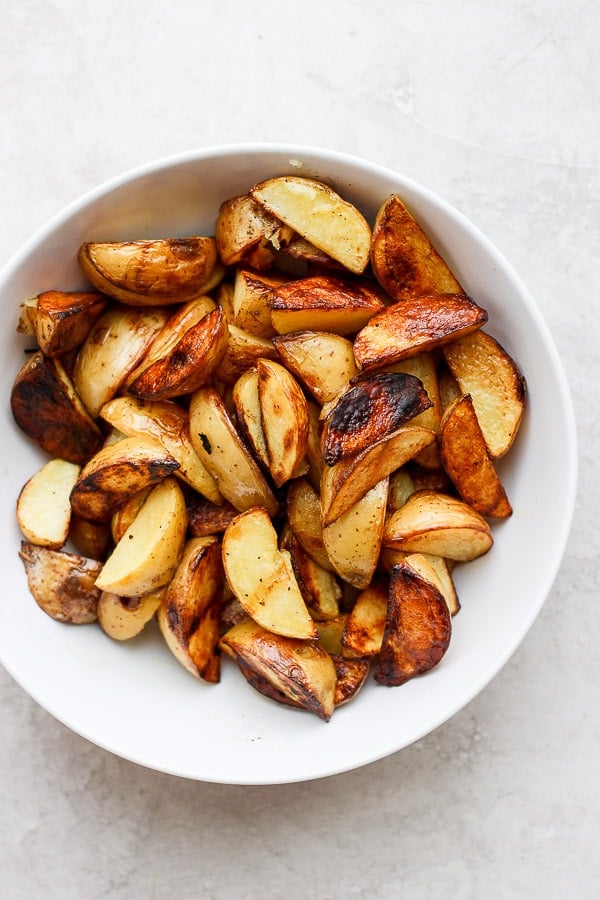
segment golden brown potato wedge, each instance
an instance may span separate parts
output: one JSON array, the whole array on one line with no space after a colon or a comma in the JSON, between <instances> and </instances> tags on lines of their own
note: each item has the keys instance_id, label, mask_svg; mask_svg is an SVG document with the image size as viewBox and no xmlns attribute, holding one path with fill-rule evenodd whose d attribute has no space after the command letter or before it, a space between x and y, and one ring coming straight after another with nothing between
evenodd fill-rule
<instances>
[{"instance_id":1,"label":"golden brown potato wedge","mask_svg":"<svg viewBox=\"0 0 600 900\"><path fill-rule=\"evenodd\" d=\"M103 448L83 467L71 492L71 506L77 514L92 521L106 522L115 511L125 504L128 499L148 485L155 484L175 472L179 465L175 459L166 452L162 444L152 436L137 436L123 439Z\"/></svg>"},{"instance_id":2,"label":"golden brown potato wedge","mask_svg":"<svg viewBox=\"0 0 600 900\"><path fill-rule=\"evenodd\" d=\"M370 659L347 659L340 655L331 655L336 672L336 688L334 702L336 708L352 700L365 684L369 675L371 664Z\"/></svg>"},{"instance_id":3,"label":"golden brown potato wedge","mask_svg":"<svg viewBox=\"0 0 600 900\"><path fill-rule=\"evenodd\" d=\"M46 356L61 356L81 345L97 319L104 310L108 301L105 296L94 292L76 292L49 291L39 294L36 300L34 322L34 331L39 347Z\"/></svg>"},{"instance_id":4,"label":"golden brown potato wedge","mask_svg":"<svg viewBox=\"0 0 600 900\"><path fill-rule=\"evenodd\" d=\"M32 354L17 375L12 388L10 401L13 417L20 429L52 457L59 457L81 466L102 447L102 438L98 428L79 399L71 382L60 360L47 358L39 351Z\"/></svg>"},{"instance_id":5,"label":"golden brown potato wedge","mask_svg":"<svg viewBox=\"0 0 600 900\"><path fill-rule=\"evenodd\" d=\"M194 494L188 502L188 529L191 536L200 537L222 533L238 512L233 505L225 501L218 506L199 494Z\"/></svg>"},{"instance_id":6,"label":"golden brown potato wedge","mask_svg":"<svg viewBox=\"0 0 600 900\"><path fill-rule=\"evenodd\" d=\"M261 507L254 507L236 517L225 530L222 542L223 559L226 577L232 591L246 611L255 621L268 630L278 634L301 639L315 638L317 634L314 623L308 611L295 577L289 553L278 548L277 534L266 510Z\"/></svg>"},{"instance_id":7,"label":"golden brown potato wedge","mask_svg":"<svg viewBox=\"0 0 600 900\"><path fill-rule=\"evenodd\" d=\"M261 338L244 331L233 324L228 324L228 331L229 338L224 357L215 371L215 375L218 379L226 384L233 384L244 372L248 368L256 364L257 360L261 358L278 360L279 356L271 340Z\"/></svg>"},{"instance_id":8,"label":"golden brown potato wedge","mask_svg":"<svg viewBox=\"0 0 600 900\"><path fill-rule=\"evenodd\" d=\"M273 343L283 363L300 381L320 404L330 401L340 393L357 373L351 341L340 335L325 332L301 331L277 336L273 339Z\"/></svg>"},{"instance_id":9,"label":"golden brown potato wedge","mask_svg":"<svg viewBox=\"0 0 600 900\"><path fill-rule=\"evenodd\" d=\"M96 417L103 405L116 395L166 321L168 316L163 308L140 310L114 304L98 319L88 335L78 355L73 376L75 389L92 417Z\"/></svg>"},{"instance_id":10,"label":"golden brown potato wedge","mask_svg":"<svg viewBox=\"0 0 600 900\"><path fill-rule=\"evenodd\" d=\"M357 335L354 344L355 359L364 370L379 369L425 351L430 351L479 328L487 321L488 313L466 294L430 294L421 294L408 301L400 301L373 316Z\"/></svg>"},{"instance_id":11,"label":"golden brown potato wedge","mask_svg":"<svg viewBox=\"0 0 600 900\"><path fill-rule=\"evenodd\" d=\"M102 590L124 597L141 596L155 591L170 581L179 562L185 539L187 524L185 500L179 484L175 478L167 478L153 488L138 514L106 561L96 581L96 585Z\"/></svg>"},{"instance_id":12,"label":"golden brown potato wedge","mask_svg":"<svg viewBox=\"0 0 600 900\"><path fill-rule=\"evenodd\" d=\"M455 341L444 350L444 357L463 394L470 394L478 420L492 458L498 458L507 453L514 441L524 413L526 402L526 387L525 380L513 359L491 335L482 331Z\"/></svg>"},{"instance_id":13,"label":"golden brown potato wedge","mask_svg":"<svg viewBox=\"0 0 600 900\"><path fill-rule=\"evenodd\" d=\"M443 466L453 483L460 497L481 515L492 518L506 518L512 514L512 507L489 454L486 442L477 418L471 395L467 394L455 401L446 411L442 420L440 434L440 454Z\"/></svg>"},{"instance_id":14,"label":"golden brown potato wedge","mask_svg":"<svg viewBox=\"0 0 600 900\"><path fill-rule=\"evenodd\" d=\"M442 365L438 374L438 382L440 402L440 413L442 414L451 404L455 400L462 396L463 393L458 383L446 365Z\"/></svg>"},{"instance_id":15,"label":"golden brown potato wedge","mask_svg":"<svg viewBox=\"0 0 600 900\"><path fill-rule=\"evenodd\" d=\"M308 411L308 437L305 457L308 467L307 478L315 490L319 491L322 474L325 464L321 448L321 429L319 408L309 400L307 403Z\"/></svg>"},{"instance_id":16,"label":"golden brown potato wedge","mask_svg":"<svg viewBox=\"0 0 600 900\"><path fill-rule=\"evenodd\" d=\"M342 643L342 637L349 613L340 613L334 618L329 619L316 622L319 644L332 656L340 656L343 650Z\"/></svg>"},{"instance_id":17,"label":"golden brown potato wedge","mask_svg":"<svg viewBox=\"0 0 600 900\"><path fill-rule=\"evenodd\" d=\"M342 595L341 589L335 577L329 569L324 569L309 556L295 536L292 530L287 528L280 544L281 549L286 549L290 555L295 576L303 598L312 617L315 621L334 619L339 613L339 601Z\"/></svg>"},{"instance_id":18,"label":"golden brown potato wedge","mask_svg":"<svg viewBox=\"0 0 600 900\"><path fill-rule=\"evenodd\" d=\"M278 288L269 299L273 326L279 334L301 331L328 332L344 336L353 333L364 327L371 318L386 307L377 290L366 280L356 281L336 275L318 275L290 281Z\"/></svg>"},{"instance_id":19,"label":"golden brown potato wedge","mask_svg":"<svg viewBox=\"0 0 600 900\"><path fill-rule=\"evenodd\" d=\"M418 574L435 585L446 601L450 613L453 617L460 609L460 605L450 570L445 559L426 553L410 553L404 555L403 561L408 565ZM401 561L397 559L393 564Z\"/></svg>"},{"instance_id":20,"label":"golden brown potato wedge","mask_svg":"<svg viewBox=\"0 0 600 900\"><path fill-rule=\"evenodd\" d=\"M389 481L388 500L387 505L388 515L402 507L408 498L416 489L414 482L409 472L405 466L391 473Z\"/></svg>"},{"instance_id":21,"label":"golden brown potato wedge","mask_svg":"<svg viewBox=\"0 0 600 900\"><path fill-rule=\"evenodd\" d=\"M233 324L246 332L264 339L269 339L276 333L272 323L269 302L275 292L285 281L284 277L267 276L250 270L239 268L236 272L234 284L233 302Z\"/></svg>"},{"instance_id":22,"label":"golden brown potato wedge","mask_svg":"<svg viewBox=\"0 0 600 900\"><path fill-rule=\"evenodd\" d=\"M277 512L278 502L252 455L240 437L225 404L215 389L205 386L193 394L190 403L190 433L193 446L205 466L216 481L222 496L241 512L256 506L264 506L271 516Z\"/></svg>"},{"instance_id":23,"label":"golden brown potato wedge","mask_svg":"<svg viewBox=\"0 0 600 900\"><path fill-rule=\"evenodd\" d=\"M307 448L309 426L307 401L295 378L280 364L271 360L260 359L257 363L258 392L262 429L264 435L269 471L277 487L281 486L297 474Z\"/></svg>"},{"instance_id":24,"label":"golden brown potato wedge","mask_svg":"<svg viewBox=\"0 0 600 900\"><path fill-rule=\"evenodd\" d=\"M448 266L432 245L427 235L409 212L398 195L394 194L387 198L377 214L373 230L370 257L373 273L381 285L394 301L408 300L419 294L430 293L462 293L462 288Z\"/></svg>"},{"instance_id":25,"label":"golden brown potato wedge","mask_svg":"<svg viewBox=\"0 0 600 900\"><path fill-rule=\"evenodd\" d=\"M410 566L401 563L393 567L390 578L386 624L381 648L375 664L375 679L378 683L389 686L401 685L410 679L431 669L439 663L448 649L452 630L450 613L442 595L434 585L416 573Z\"/></svg>"},{"instance_id":26,"label":"golden brown potato wedge","mask_svg":"<svg viewBox=\"0 0 600 900\"><path fill-rule=\"evenodd\" d=\"M215 480L201 461L192 444L189 428L189 417L188 412L172 401L154 400L150 401L128 396L116 397L104 405L100 411L100 416L124 435L130 437L152 436L160 442L167 453L175 459L179 465L174 474L215 504L220 504L223 500Z\"/></svg>"},{"instance_id":27,"label":"golden brown potato wedge","mask_svg":"<svg viewBox=\"0 0 600 900\"><path fill-rule=\"evenodd\" d=\"M378 578L359 593L354 606L347 618L341 639L343 655L347 657L372 657L378 655L382 644L386 621L389 585L387 580Z\"/></svg>"},{"instance_id":28,"label":"golden brown potato wedge","mask_svg":"<svg viewBox=\"0 0 600 900\"><path fill-rule=\"evenodd\" d=\"M311 243L353 272L362 274L369 260L371 229L361 212L353 205L343 199L332 188L315 180L294 176L284 176L270 179L254 186L250 192L253 198L262 206Z\"/></svg>"},{"instance_id":29,"label":"golden brown potato wedge","mask_svg":"<svg viewBox=\"0 0 600 900\"><path fill-rule=\"evenodd\" d=\"M129 640L137 636L154 617L164 595L165 587L155 592L141 597L123 598L111 593L105 592L101 593L98 605L98 621L103 631L114 640L121 641Z\"/></svg>"},{"instance_id":30,"label":"golden brown potato wedge","mask_svg":"<svg viewBox=\"0 0 600 900\"><path fill-rule=\"evenodd\" d=\"M271 633L250 618L232 627L221 639L220 645L227 654L266 680L278 691L301 707L328 721L333 713L335 701L336 671L330 655L315 641L304 641ZM277 699L277 695L270 695L273 699ZM256 681L254 686L260 689Z\"/></svg>"},{"instance_id":31,"label":"golden brown potato wedge","mask_svg":"<svg viewBox=\"0 0 600 900\"><path fill-rule=\"evenodd\" d=\"M404 373L419 378L431 402L430 406L412 419L411 424L427 428L438 434L440 425L441 413L437 367L432 353L424 352L395 364L390 367L391 371ZM427 468L439 468L441 464L436 441L419 453L415 460Z\"/></svg>"},{"instance_id":32,"label":"golden brown potato wedge","mask_svg":"<svg viewBox=\"0 0 600 900\"><path fill-rule=\"evenodd\" d=\"M434 491L423 490L412 494L404 505L387 519L383 540L383 546L408 552L423 552L458 561L472 560L488 551L493 543L492 533L486 520L463 501Z\"/></svg>"},{"instance_id":33,"label":"golden brown potato wedge","mask_svg":"<svg viewBox=\"0 0 600 900\"><path fill-rule=\"evenodd\" d=\"M70 493L80 473L80 466L61 459L52 459L44 464L26 483L20 491L16 508L18 524L25 538L31 543L59 550L65 543L68 537L71 516Z\"/></svg>"},{"instance_id":34,"label":"golden brown potato wedge","mask_svg":"<svg viewBox=\"0 0 600 900\"><path fill-rule=\"evenodd\" d=\"M388 478L384 478L331 524L323 528L323 542L331 564L340 577L355 587L361 589L366 587L370 582L376 569L380 553L384 526L388 484Z\"/></svg>"},{"instance_id":35,"label":"golden brown potato wedge","mask_svg":"<svg viewBox=\"0 0 600 900\"><path fill-rule=\"evenodd\" d=\"M100 592L95 585L95 580L102 566L100 562L74 554L42 547L23 541L19 554L24 565L29 589L36 602L44 612L58 621L76 624L86 624L96 621Z\"/></svg>"},{"instance_id":36,"label":"golden brown potato wedge","mask_svg":"<svg viewBox=\"0 0 600 900\"><path fill-rule=\"evenodd\" d=\"M388 435L372 442L366 449L342 460L334 465L324 468L321 485L321 506L323 526L329 525L350 508L383 478L387 478L391 473L402 466L436 438L429 430L410 425L405 425Z\"/></svg>"},{"instance_id":37,"label":"golden brown potato wedge","mask_svg":"<svg viewBox=\"0 0 600 900\"><path fill-rule=\"evenodd\" d=\"M262 466L268 470L269 466L268 452L262 423L257 366L253 366L245 371L235 383L232 390L232 400L237 424L243 437Z\"/></svg>"},{"instance_id":38,"label":"golden brown potato wedge","mask_svg":"<svg viewBox=\"0 0 600 900\"><path fill-rule=\"evenodd\" d=\"M112 539L114 544L118 543L131 525L137 516L149 495L152 489L152 485L148 485L127 499L125 503L113 514L110 520L110 530Z\"/></svg>"},{"instance_id":39,"label":"golden brown potato wedge","mask_svg":"<svg viewBox=\"0 0 600 900\"><path fill-rule=\"evenodd\" d=\"M84 243L79 250L78 258L82 271L97 290L123 303L136 306L151 306L182 302L209 292L214 286L214 277L219 268L215 238L203 236L120 242L98 242Z\"/></svg>"},{"instance_id":40,"label":"golden brown potato wedge","mask_svg":"<svg viewBox=\"0 0 600 900\"><path fill-rule=\"evenodd\" d=\"M371 446L373 442L392 433L412 419L421 412L431 406L431 402L420 380L414 376L403 373L386 372L360 376L353 383L339 398L324 420L321 443L325 462L330 466Z\"/></svg>"},{"instance_id":41,"label":"golden brown potato wedge","mask_svg":"<svg viewBox=\"0 0 600 900\"><path fill-rule=\"evenodd\" d=\"M69 538L78 552L83 556L98 560L104 560L111 545L111 531L109 522L101 523L91 522L72 512L70 521Z\"/></svg>"},{"instance_id":42,"label":"golden brown potato wedge","mask_svg":"<svg viewBox=\"0 0 600 900\"><path fill-rule=\"evenodd\" d=\"M297 235L296 234L284 248L284 255L312 267L317 267L323 269L342 269L345 267L329 255L304 238Z\"/></svg>"},{"instance_id":43,"label":"golden brown potato wedge","mask_svg":"<svg viewBox=\"0 0 600 900\"><path fill-rule=\"evenodd\" d=\"M220 611L223 597L224 577L220 542L215 536L190 538L185 546L177 569L165 592L157 613L158 624L168 647L179 662L194 676L213 683L219 681L220 669L218 651Z\"/></svg>"},{"instance_id":44,"label":"golden brown potato wedge","mask_svg":"<svg viewBox=\"0 0 600 900\"><path fill-rule=\"evenodd\" d=\"M220 261L226 266L242 263L246 263L256 269L269 269L273 263L275 251L286 245L293 235L293 231L265 209L249 195L240 195L227 200L221 204L215 227L215 238Z\"/></svg>"},{"instance_id":45,"label":"golden brown potato wedge","mask_svg":"<svg viewBox=\"0 0 600 900\"><path fill-rule=\"evenodd\" d=\"M334 571L323 544L320 496L307 478L296 478L288 486L286 501L286 511L289 524L295 536L308 555L321 567L330 571Z\"/></svg>"},{"instance_id":46,"label":"golden brown potato wedge","mask_svg":"<svg viewBox=\"0 0 600 900\"><path fill-rule=\"evenodd\" d=\"M160 357L147 365L142 361L142 370L129 384L129 391L132 395L145 399L166 400L192 393L209 380L224 356L228 341L228 330L225 315L220 307L208 313L198 322L190 327L172 343L168 341L161 347ZM165 330L171 326L170 322L165 325ZM155 356L154 345L150 352Z\"/></svg>"}]
</instances>

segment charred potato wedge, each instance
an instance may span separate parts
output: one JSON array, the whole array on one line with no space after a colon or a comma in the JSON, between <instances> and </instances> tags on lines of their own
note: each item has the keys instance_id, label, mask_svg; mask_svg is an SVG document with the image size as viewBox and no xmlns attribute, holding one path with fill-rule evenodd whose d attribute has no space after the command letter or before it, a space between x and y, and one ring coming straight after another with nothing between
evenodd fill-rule
<instances>
[{"instance_id":1,"label":"charred potato wedge","mask_svg":"<svg viewBox=\"0 0 600 900\"><path fill-rule=\"evenodd\" d=\"M339 576L355 588L363 589L369 584L377 567L382 543L388 486L388 479L385 477L331 524L323 528L323 542L331 564Z\"/></svg>"},{"instance_id":2,"label":"charred potato wedge","mask_svg":"<svg viewBox=\"0 0 600 900\"><path fill-rule=\"evenodd\" d=\"M325 462L330 466L371 446L373 442L392 433L432 405L421 381L412 375L388 372L358 377L348 390L343 393L324 420L321 444Z\"/></svg>"},{"instance_id":3,"label":"charred potato wedge","mask_svg":"<svg viewBox=\"0 0 600 900\"><path fill-rule=\"evenodd\" d=\"M102 590L124 597L136 597L151 593L168 584L176 569L183 549L187 526L185 499L176 479L167 478L153 488L141 509L104 564L96 580L96 586Z\"/></svg>"},{"instance_id":4,"label":"charred potato wedge","mask_svg":"<svg viewBox=\"0 0 600 900\"><path fill-rule=\"evenodd\" d=\"M256 270L269 269L274 262L275 252L287 244L293 235L293 230L286 226L249 195L240 195L221 203L215 226L215 237L218 254L223 265L229 266L241 263L246 263Z\"/></svg>"},{"instance_id":5,"label":"charred potato wedge","mask_svg":"<svg viewBox=\"0 0 600 900\"><path fill-rule=\"evenodd\" d=\"M272 322L277 334L301 331L319 331L342 335L352 334L365 326L375 314L383 310L385 306L378 292L367 281L353 281L338 275L319 275L287 282L276 290L269 300Z\"/></svg>"},{"instance_id":6,"label":"charred potato wedge","mask_svg":"<svg viewBox=\"0 0 600 900\"><path fill-rule=\"evenodd\" d=\"M157 612L158 623L167 645L175 657L192 675L212 683L218 682L220 675L220 663L218 653L220 611L223 597L224 577L220 543L215 536L188 539L175 574L167 588Z\"/></svg>"},{"instance_id":7,"label":"charred potato wedge","mask_svg":"<svg viewBox=\"0 0 600 900\"><path fill-rule=\"evenodd\" d=\"M274 337L273 343L283 363L311 393L318 403L322 404L334 399L357 373L352 342L340 335L325 332L299 331Z\"/></svg>"},{"instance_id":8,"label":"charred potato wedge","mask_svg":"<svg viewBox=\"0 0 600 900\"><path fill-rule=\"evenodd\" d=\"M10 402L14 420L21 430L51 456L64 459L81 466L102 447L102 439L99 429L82 404L60 360L46 357L38 350L31 355L18 374L12 388Z\"/></svg>"},{"instance_id":9,"label":"charred potato wedge","mask_svg":"<svg viewBox=\"0 0 600 900\"><path fill-rule=\"evenodd\" d=\"M136 637L155 616L157 610L160 605L165 589L161 588L156 592L140 597L123 598L109 592L102 592L99 599L97 612L99 625L108 636L117 641L125 641Z\"/></svg>"},{"instance_id":10,"label":"charred potato wedge","mask_svg":"<svg viewBox=\"0 0 600 900\"><path fill-rule=\"evenodd\" d=\"M58 621L75 624L86 624L96 621L100 592L95 585L95 580L101 568L102 563L75 554L54 550L22 541L19 555L24 566L29 589L38 606L47 614Z\"/></svg>"},{"instance_id":11,"label":"charred potato wedge","mask_svg":"<svg viewBox=\"0 0 600 900\"><path fill-rule=\"evenodd\" d=\"M70 495L80 473L80 466L61 459L54 459L47 462L29 479L20 492L17 502L17 520L22 533L29 542L52 549L60 549L65 543L68 537L71 517Z\"/></svg>"},{"instance_id":12,"label":"charred potato wedge","mask_svg":"<svg viewBox=\"0 0 600 900\"><path fill-rule=\"evenodd\" d=\"M309 426L307 401L295 378L282 365L271 360L260 359L257 363L258 396L269 471L276 486L280 487L296 475L307 448Z\"/></svg>"},{"instance_id":13,"label":"charred potato wedge","mask_svg":"<svg viewBox=\"0 0 600 900\"><path fill-rule=\"evenodd\" d=\"M117 242L97 242L85 243L80 247L78 258L81 269L92 285L99 291L125 304L137 306L152 306L183 302L208 292L219 282L214 280L220 269L215 238L202 236L179 238Z\"/></svg>"},{"instance_id":14,"label":"charred potato wedge","mask_svg":"<svg viewBox=\"0 0 600 900\"><path fill-rule=\"evenodd\" d=\"M393 567L390 578L386 622L381 648L375 664L375 680L380 684L390 686L401 685L410 679L431 669L439 663L447 651L451 637L451 618L446 602L437 587L416 573L410 566L402 563Z\"/></svg>"},{"instance_id":15,"label":"charred potato wedge","mask_svg":"<svg viewBox=\"0 0 600 900\"><path fill-rule=\"evenodd\" d=\"M294 176L285 176L268 179L254 186L250 192L251 196L265 209L275 216L308 241L354 273L362 273L368 265L371 239L371 229L361 212L353 205L346 201L330 187L315 180Z\"/></svg>"},{"instance_id":16,"label":"charred potato wedge","mask_svg":"<svg viewBox=\"0 0 600 900\"><path fill-rule=\"evenodd\" d=\"M371 266L376 279L394 301L411 300L415 295L431 293L462 293L462 288L448 266L432 245L427 235L409 212L399 196L395 194L387 198L377 214L373 230L370 253Z\"/></svg>"},{"instance_id":17,"label":"charred potato wedge","mask_svg":"<svg viewBox=\"0 0 600 900\"><path fill-rule=\"evenodd\" d=\"M477 417L492 458L498 458L507 453L514 441L524 414L526 402L526 387L525 380L513 359L491 335L482 331L460 339L444 349L444 357L463 394L470 394Z\"/></svg>"},{"instance_id":18,"label":"charred potato wedge","mask_svg":"<svg viewBox=\"0 0 600 900\"><path fill-rule=\"evenodd\" d=\"M373 316L357 335L354 344L355 358L363 370L379 369L425 351L430 351L479 328L487 321L488 313L466 294L424 294L407 301L402 301Z\"/></svg>"},{"instance_id":19,"label":"charred potato wedge","mask_svg":"<svg viewBox=\"0 0 600 900\"><path fill-rule=\"evenodd\" d=\"M84 292L47 291L39 294L36 300L33 330L39 347L46 356L61 356L81 345L98 317L104 310L108 301L106 297L98 293Z\"/></svg>"},{"instance_id":20,"label":"charred potato wedge","mask_svg":"<svg viewBox=\"0 0 600 900\"><path fill-rule=\"evenodd\" d=\"M150 401L142 400L129 396L121 396L110 401L102 407L100 414L102 418L125 436L143 438L148 435L158 440L167 452L180 466L174 471L177 476L213 503L219 505L223 500L215 480L201 461L192 444L189 428L189 415L184 409L172 401L154 400Z\"/></svg>"},{"instance_id":21,"label":"charred potato wedge","mask_svg":"<svg viewBox=\"0 0 600 900\"><path fill-rule=\"evenodd\" d=\"M440 453L443 466L453 483L459 495L474 509L483 516L493 518L506 518L512 514L512 507L489 454L486 442L477 417L471 396L467 394L454 402L446 411L442 420L440 434Z\"/></svg>"},{"instance_id":22,"label":"charred potato wedge","mask_svg":"<svg viewBox=\"0 0 600 900\"><path fill-rule=\"evenodd\" d=\"M241 512L256 506L264 506L271 516L277 512L278 502L252 455L240 437L225 404L215 389L205 386L192 395L189 408L190 422L190 433L193 446L203 463L215 480L223 497Z\"/></svg>"},{"instance_id":23,"label":"charred potato wedge","mask_svg":"<svg viewBox=\"0 0 600 900\"><path fill-rule=\"evenodd\" d=\"M366 449L342 460L334 465L324 469L321 484L321 506L323 526L330 525L350 508L383 478L387 478L391 473L402 466L436 438L431 431L407 424L388 435L375 441Z\"/></svg>"},{"instance_id":24,"label":"charred potato wedge","mask_svg":"<svg viewBox=\"0 0 600 900\"><path fill-rule=\"evenodd\" d=\"M294 574L289 552L278 548L277 534L266 510L260 507L255 507L236 517L225 530L222 542L224 569L230 588L248 615L264 628L277 634L300 639L316 638L317 633L314 623L308 611Z\"/></svg>"},{"instance_id":25,"label":"charred potato wedge","mask_svg":"<svg viewBox=\"0 0 600 900\"><path fill-rule=\"evenodd\" d=\"M221 639L220 645L227 654L257 675L259 679L249 681L260 691L261 679L265 679L275 690L267 695L276 700L279 693L300 707L314 713L327 722L330 718L335 707L336 670L330 655L315 641L304 641L271 633L250 618L231 628Z\"/></svg>"},{"instance_id":26,"label":"charred potato wedge","mask_svg":"<svg viewBox=\"0 0 600 900\"><path fill-rule=\"evenodd\" d=\"M91 521L104 522L131 497L139 491L166 478L177 470L178 464L154 437L141 437L125 438L100 450L82 469L70 495L72 509L79 515Z\"/></svg>"},{"instance_id":27,"label":"charred potato wedge","mask_svg":"<svg viewBox=\"0 0 600 900\"><path fill-rule=\"evenodd\" d=\"M165 309L138 310L120 306L112 306L98 319L88 335L77 357L73 379L78 394L92 417L97 417L102 406L116 395L123 385L167 320Z\"/></svg>"},{"instance_id":28,"label":"charred potato wedge","mask_svg":"<svg viewBox=\"0 0 600 900\"><path fill-rule=\"evenodd\" d=\"M423 552L457 561L468 561L484 554L491 548L493 541L492 533L486 520L462 500L432 491L423 490L412 494L404 505L387 519L383 540L383 546L407 552Z\"/></svg>"}]
</instances>

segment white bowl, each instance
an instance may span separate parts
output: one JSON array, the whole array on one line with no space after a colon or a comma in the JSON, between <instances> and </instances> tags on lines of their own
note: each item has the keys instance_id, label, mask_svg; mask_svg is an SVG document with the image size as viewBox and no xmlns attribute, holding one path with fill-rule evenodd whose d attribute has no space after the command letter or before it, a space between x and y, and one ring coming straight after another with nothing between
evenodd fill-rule
<instances>
[{"instance_id":1,"label":"white bowl","mask_svg":"<svg viewBox=\"0 0 600 900\"><path fill-rule=\"evenodd\" d=\"M72 730L113 753L153 769L206 781L243 784L280 783L313 779L359 767L409 745L447 720L480 692L511 656L538 614L558 571L571 523L576 485L576 444L574 418L567 384L555 347L535 303L505 259L468 220L428 190L389 170L343 154L298 146L251 145L205 149L152 163L104 184L70 206L30 240L2 274L0 289L5 326L2 330L3 381L1 486L3 499L0 548L3 588L0 606L0 661L31 697ZM214 687L196 681L173 658L154 628L128 644L113 643L96 626L66 626L50 619L30 598L18 552L20 539L14 511L19 488L45 458L14 426L8 403L12 382L23 361L26 342L15 333L19 303L45 289L76 289L84 285L75 257L82 241L211 233L220 202L269 176L289 173L324 179L371 217L387 195L397 191L409 204L468 291L489 313L488 329L518 361L527 380L529 407L515 446L500 468L515 511L511 519L494 527L495 545L489 554L455 571L462 609L454 620L452 644L439 667L397 689L384 688L370 682L353 702L337 710L330 722L270 702L249 688L232 665L225 664L221 683Z\"/></svg>"}]
</instances>

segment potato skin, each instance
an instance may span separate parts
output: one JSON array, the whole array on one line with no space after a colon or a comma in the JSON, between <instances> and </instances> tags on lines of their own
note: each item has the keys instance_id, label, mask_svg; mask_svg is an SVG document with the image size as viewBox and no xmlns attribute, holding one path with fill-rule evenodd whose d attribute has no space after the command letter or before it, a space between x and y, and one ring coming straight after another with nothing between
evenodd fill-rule
<instances>
[{"instance_id":1,"label":"potato skin","mask_svg":"<svg viewBox=\"0 0 600 900\"><path fill-rule=\"evenodd\" d=\"M93 584L101 569L101 563L78 555L36 546L26 541L22 541L19 555L24 565L30 592L41 609L55 620L73 624L88 624L96 621L100 590Z\"/></svg>"}]
</instances>

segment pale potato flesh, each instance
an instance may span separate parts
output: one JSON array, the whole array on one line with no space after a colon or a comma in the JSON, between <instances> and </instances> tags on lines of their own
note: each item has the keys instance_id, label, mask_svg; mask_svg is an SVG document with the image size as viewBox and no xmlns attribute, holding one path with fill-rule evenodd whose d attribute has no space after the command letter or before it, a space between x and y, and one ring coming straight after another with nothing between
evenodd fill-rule
<instances>
[{"instance_id":1,"label":"pale potato flesh","mask_svg":"<svg viewBox=\"0 0 600 900\"><path fill-rule=\"evenodd\" d=\"M72 510L69 499L71 491L80 473L80 466L61 459L53 459L44 464L28 481L21 490L17 502L17 522L26 539L35 544L55 549L62 547L68 536Z\"/></svg>"},{"instance_id":2,"label":"pale potato flesh","mask_svg":"<svg viewBox=\"0 0 600 900\"><path fill-rule=\"evenodd\" d=\"M306 451L309 427L307 402L302 391L292 375L282 365L271 360L260 360L257 363L258 394L261 414L262 430L264 435L270 473L277 487L281 486L295 475Z\"/></svg>"},{"instance_id":3,"label":"pale potato flesh","mask_svg":"<svg viewBox=\"0 0 600 900\"><path fill-rule=\"evenodd\" d=\"M340 392L357 373L352 342L343 336L326 332L302 331L274 337L274 345L287 368L295 374L320 404L332 400Z\"/></svg>"},{"instance_id":4,"label":"pale potato flesh","mask_svg":"<svg viewBox=\"0 0 600 900\"><path fill-rule=\"evenodd\" d=\"M384 478L331 524L323 528L323 541L329 559L338 575L350 584L358 588L365 588L370 582L376 569L380 553L384 526L388 484L388 478Z\"/></svg>"},{"instance_id":5,"label":"pale potato flesh","mask_svg":"<svg viewBox=\"0 0 600 900\"><path fill-rule=\"evenodd\" d=\"M130 640L140 634L147 624L153 619L160 604L164 591L164 587L155 592L141 597L124 598L108 592L102 592L98 604L98 621L103 631L114 640L121 641Z\"/></svg>"}]
</instances>

